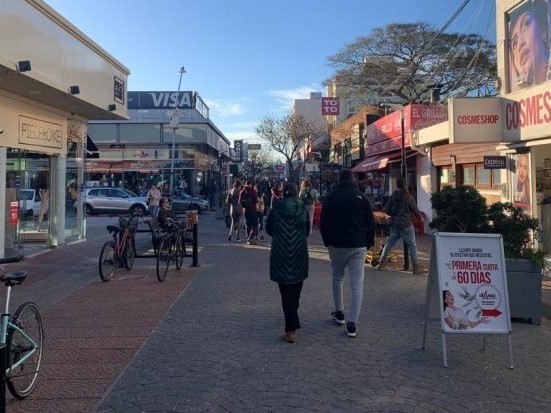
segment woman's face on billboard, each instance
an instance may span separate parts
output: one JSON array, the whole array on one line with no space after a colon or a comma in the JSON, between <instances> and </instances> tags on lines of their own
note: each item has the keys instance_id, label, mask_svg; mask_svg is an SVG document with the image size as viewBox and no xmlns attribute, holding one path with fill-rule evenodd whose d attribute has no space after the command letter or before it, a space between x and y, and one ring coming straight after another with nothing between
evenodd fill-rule
<instances>
[{"instance_id":1,"label":"woman's face on billboard","mask_svg":"<svg viewBox=\"0 0 551 413\"><path fill-rule=\"evenodd\" d=\"M512 74L517 77L519 83L537 84L546 80L547 52L543 37L543 32L538 23L532 11L525 11L519 15L513 25L510 33L512 61L513 69L516 73Z\"/></svg>"}]
</instances>

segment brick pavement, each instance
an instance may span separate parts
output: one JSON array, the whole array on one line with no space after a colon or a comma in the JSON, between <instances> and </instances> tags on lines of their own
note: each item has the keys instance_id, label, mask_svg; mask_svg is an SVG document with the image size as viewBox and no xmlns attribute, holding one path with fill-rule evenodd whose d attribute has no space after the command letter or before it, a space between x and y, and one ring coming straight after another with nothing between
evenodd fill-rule
<instances>
[{"instance_id":1,"label":"brick pavement","mask_svg":"<svg viewBox=\"0 0 551 413\"><path fill-rule=\"evenodd\" d=\"M551 323L545 318L540 326L513 322L514 370L509 370L506 340L501 336L486 336L486 351L481 351L482 339L479 335L448 336L449 369L442 368L442 354L438 322L430 322L426 351L421 350L426 277L399 272L401 261L386 272L367 270L364 306L358 327L358 339L347 339L343 328L335 326L327 319L331 309L330 264L317 232L310 238L311 274L304 287L300 313L302 325L296 344L285 344L278 339L283 323L277 286L268 279L269 240L254 246L226 242L223 222L210 213L200 217L201 268L168 275L166 283L156 283L152 260L136 260L137 268L120 280L104 285L97 276L97 241L57 249L19 264L33 273L26 285L20 287L17 298L36 298L44 310L47 332L45 367L36 392L25 402L9 400L8 412L120 412L273 411L444 412L551 412L551 403L548 388L551 361L546 352L551 342ZM420 257L426 268L430 254L430 237L419 237Z\"/></svg>"},{"instance_id":2,"label":"brick pavement","mask_svg":"<svg viewBox=\"0 0 551 413\"><path fill-rule=\"evenodd\" d=\"M423 313L427 278L394 271L367 271L364 307L358 327L358 339L347 339L342 327L335 326L327 319L332 307L329 262L317 232L310 241L311 260L310 275L304 286L300 312L302 326L295 344L285 344L277 338L283 324L277 286L268 279L269 243L253 246L225 242L223 223L207 216L201 219L203 249L200 271L103 400L96 412L157 412L238 411L273 412L296 411L328 412L341 411L374 412L538 412L551 411L548 385L551 374L551 360L546 353L551 343L551 323L545 318L540 326L520 323L513 323L514 370L509 369L505 336L486 336L486 350L482 352L482 337L473 334L448 337L448 369L442 367L442 353L438 321L429 322L427 350L420 350L423 330Z\"/></svg>"}]
</instances>

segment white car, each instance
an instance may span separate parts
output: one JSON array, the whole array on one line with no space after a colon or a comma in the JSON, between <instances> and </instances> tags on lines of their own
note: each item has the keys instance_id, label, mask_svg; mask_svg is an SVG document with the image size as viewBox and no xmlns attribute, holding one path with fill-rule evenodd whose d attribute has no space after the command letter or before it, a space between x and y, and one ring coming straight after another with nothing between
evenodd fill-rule
<instances>
[{"instance_id":1,"label":"white car","mask_svg":"<svg viewBox=\"0 0 551 413\"><path fill-rule=\"evenodd\" d=\"M20 214L23 216L38 216L40 212L41 204L41 199L40 195L38 191L34 189L18 189L17 193L19 204ZM46 208L45 214L48 212L48 208Z\"/></svg>"},{"instance_id":2,"label":"white car","mask_svg":"<svg viewBox=\"0 0 551 413\"><path fill-rule=\"evenodd\" d=\"M147 210L146 198L139 196L132 192L124 188L114 187L96 187L86 189L85 194L85 210L88 215L103 212L118 212L134 214L145 214Z\"/></svg>"}]
</instances>

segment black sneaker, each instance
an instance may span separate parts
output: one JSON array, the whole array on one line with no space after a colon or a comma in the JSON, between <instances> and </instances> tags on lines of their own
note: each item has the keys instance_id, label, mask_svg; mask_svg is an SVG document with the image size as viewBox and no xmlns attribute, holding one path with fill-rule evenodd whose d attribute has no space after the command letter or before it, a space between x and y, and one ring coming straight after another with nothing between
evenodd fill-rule
<instances>
[{"instance_id":1,"label":"black sneaker","mask_svg":"<svg viewBox=\"0 0 551 413\"><path fill-rule=\"evenodd\" d=\"M345 319L344 315L342 311L335 311L331 313L331 319L335 321L338 324L336 325L341 325L345 324Z\"/></svg>"},{"instance_id":2,"label":"black sneaker","mask_svg":"<svg viewBox=\"0 0 551 413\"><path fill-rule=\"evenodd\" d=\"M356 333L356 327L354 322L347 322L346 326L347 332L347 336L350 338L355 338L357 334Z\"/></svg>"}]
</instances>

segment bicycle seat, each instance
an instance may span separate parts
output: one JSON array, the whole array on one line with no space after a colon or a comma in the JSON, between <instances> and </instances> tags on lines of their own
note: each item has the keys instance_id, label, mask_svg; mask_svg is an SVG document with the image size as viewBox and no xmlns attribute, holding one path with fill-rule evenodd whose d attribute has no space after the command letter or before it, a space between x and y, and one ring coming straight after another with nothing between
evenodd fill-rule
<instances>
[{"instance_id":1,"label":"bicycle seat","mask_svg":"<svg viewBox=\"0 0 551 413\"><path fill-rule=\"evenodd\" d=\"M4 274L0 277L0 281L1 281L7 286L12 286L16 284L21 284L26 278L28 274L27 271L17 271L15 272L9 272Z\"/></svg>"},{"instance_id":2,"label":"bicycle seat","mask_svg":"<svg viewBox=\"0 0 551 413\"><path fill-rule=\"evenodd\" d=\"M108 232L113 232L118 233L120 231L120 227L115 225L107 225L106 229L107 229Z\"/></svg>"}]
</instances>

